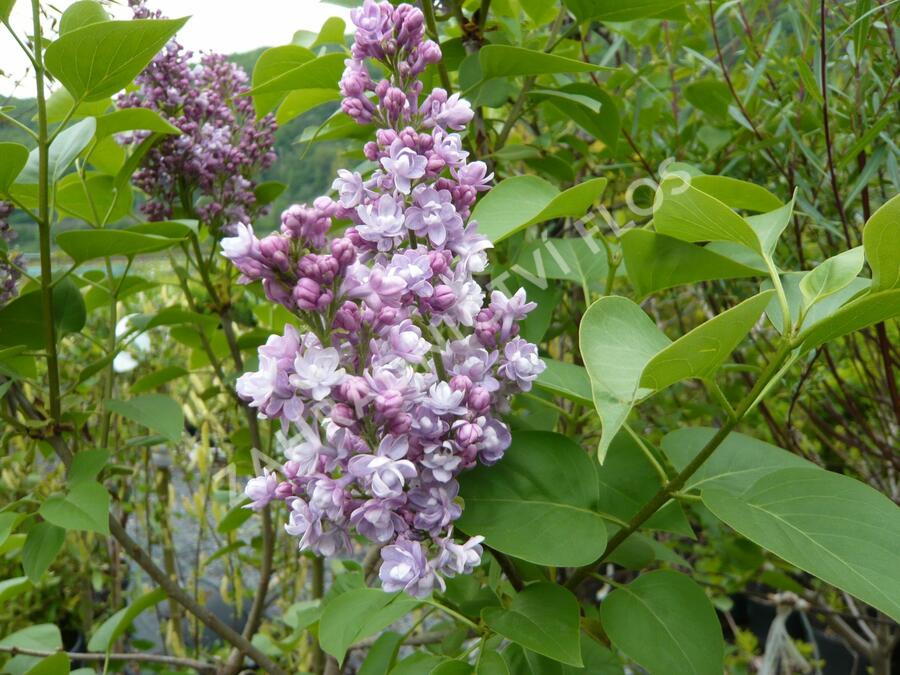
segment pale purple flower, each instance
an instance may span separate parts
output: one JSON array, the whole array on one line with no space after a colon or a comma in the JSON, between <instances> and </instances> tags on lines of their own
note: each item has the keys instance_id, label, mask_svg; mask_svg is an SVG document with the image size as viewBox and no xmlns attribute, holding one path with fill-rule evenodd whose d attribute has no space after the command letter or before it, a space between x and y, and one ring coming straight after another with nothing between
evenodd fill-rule
<instances>
[{"instance_id":1,"label":"pale purple flower","mask_svg":"<svg viewBox=\"0 0 900 675\"><path fill-rule=\"evenodd\" d=\"M404 504L401 498L387 499L374 498L368 500L351 513L350 522L363 535L374 541L385 543L409 529L407 523L395 510Z\"/></svg>"},{"instance_id":2,"label":"pale purple flower","mask_svg":"<svg viewBox=\"0 0 900 675\"><path fill-rule=\"evenodd\" d=\"M428 389L428 394L423 400L423 405L439 416L450 415L464 415L468 411L461 404L465 396L465 392L452 389L449 383L441 381L434 384Z\"/></svg>"},{"instance_id":3,"label":"pale purple flower","mask_svg":"<svg viewBox=\"0 0 900 675\"><path fill-rule=\"evenodd\" d=\"M333 387L339 385L346 371L340 367L340 356L337 350L333 348L327 348L323 349L315 346L311 346L296 356L294 363L295 372L290 378L290 384L305 392L314 400L320 401L330 394Z\"/></svg>"},{"instance_id":4,"label":"pale purple flower","mask_svg":"<svg viewBox=\"0 0 900 675\"><path fill-rule=\"evenodd\" d=\"M504 346L504 358L498 370L501 375L513 381L524 391L530 391L533 382L544 370L546 366L540 358L536 346L516 336Z\"/></svg>"},{"instance_id":5,"label":"pale purple flower","mask_svg":"<svg viewBox=\"0 0 900 675\"><path fill-rule=\"evenodd\" d=\"M462 544L458 544L449 537L441 542L441 552L437 561L437 568L446 576L451 577L461 574L467 574L480 565L483 548L481 544L484 540L483 536L472 537Z\"/></svg>"},{"instance_id":6,"label":"pale purple flower","mask_svg":"<svg viewBox=\"0 0 900 675\"><path fill-rule=\"evenodd\" d=\"M332 189L337 190L341 205L348 209L357 207L362 201L365 195L365 191L364 182L361 175L357 172L351 172L341 168L338 172L338 178L333 181L332 185Z\"/></svg>"},{"instance_id":7,"label":"pale purple flower","mask_svg":"<svg viewBox=\"0 0 900 675\"><path fill-rule=\"evenodd\" d=\"M445 441L441 444L426 444L421 462L423 466L430 470L430 474L435 481L442 483L446 483L452 480L455 474L462 463L462 458L458 452L458 448L453 441Z\"/></svg>"},{"instance_id":8,"label":"pale purple flower","mask_svg":"<svg viewBox=\"0 0 900 675\"><path fill-rule=\"evenodd\" d=\"M388 157L382 158L381 164L388 173L392 176L396 189L403 194L410 194L412 181L421 178L426 174L427 158L418 154L413 150L403 144L402 140L398 138L391 144Z\"/></svg>"},{"instance_id":9,"label":"pale purple flower","mask_svg":"<svg viewBox=\"0 0 900 675\"><path fill-rule=\"evenodd\" d=\"M245 494L252 502L244 507L255 510L261 510L266 506L275 498L275 494L278 483L278 477L274 472L264 469L263 475L250 479L245 487Z\"/></svg>"},{"instance_id":10,"label":"pale purple flower","mask_svg":"<svg viewBox=\"0 0 900 675\"><path fill-rule=\"evenodd\" d=\"M445 190L437 190L424 186L418 186L414 192L414 205L408 208L406 212L406 225L419 236L426 237L436 246L442 246L448 238L448 233L453 234L462 231L462 221L453 204L450 192Z\"/></svg>"},{"instance_id":11,"label":"pale purple flower","mask_svg":"<svg viewBox=\"0 0 900 675\"><path fill-rule=\"evenodd\" d=\"M413 525L417 528L433 534L441 532L461 515L463 508L455 501L459 490L459 484L454 480L446 483L421 486L409 491L408 496L410 504L416 507Z\"/></svg>"},{"instance_id":12,"label":"pale purple flower","mask_svg":"<svg viewBox=\"0 0 900 675\"><path fill-rule=\"evenodd\" d=\"M363 239L376 244L379 250L385 251L395 246L406 233L403 208L391 195L382 195L375 203L357 206L357 214L361 222L357 229L359 236Z\"/></svg>"},{"instance_id":13,"label":"pale purple flower","mask_svg":"<svg viewBox=\"0 0 900 675\"><path fill-rule=\"evenodd\" d=\"M442 590L445 588L443 581L434 571L426 557L425 552L420 542L403 539L398 539L396 544L384 547L381 552L382 562L379 572L379 576L382 582L382 588L387 592L404 591L416 597L425 597L430 594L436 585Z\"/></svg>"},{"instance_id":14,"label":"pale purple flower","mask_svg":"<svg viewBox=\"0 0 900 675\"><path fill-rule=\"evenodd\" d=\"M348 469L354 477L370 479L372 492L376 497L383 498L397 497L402 494L406 481L417 476L417 471L414 464L410 461L405 459L395 460L385 456L369 455L356 455L349 460Z\"/></svg>"}]
</instances>

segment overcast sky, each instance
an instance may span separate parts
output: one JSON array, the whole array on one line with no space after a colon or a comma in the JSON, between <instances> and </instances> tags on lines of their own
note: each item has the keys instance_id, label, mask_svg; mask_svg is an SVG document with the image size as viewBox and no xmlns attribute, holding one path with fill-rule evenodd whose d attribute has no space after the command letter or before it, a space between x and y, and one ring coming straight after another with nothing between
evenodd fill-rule
<instances>
[{"instance_id":1,"label":"overcast sky","mask_svg":"<svg viewBox=\"0 0 900 675\"><path fill-rule=\"evenodd\" d=\"M192 17L179 34L179 42L193 51L209 50L226 53L243 52L262 46L273 46L289 43L295 31L301 29L317 31L329 16L339 16L349 22L349 9L317 0L251 0L247 2L236 0L150 0L149 6L172 18L188 15ZM0 70L16 77L0 77L0 95L33 96L33 82L29 80L16 87L16 79L22 77L28 69L28 61L5 29L0 26ZM28 0L17 0L10 21L19 34L30 34L31 4ZM132 17L126 0L119 0L107 8L114 18L126 19ZM62 11L76 0L55 0L47 3Z\"/></svg>"}]
</instances>

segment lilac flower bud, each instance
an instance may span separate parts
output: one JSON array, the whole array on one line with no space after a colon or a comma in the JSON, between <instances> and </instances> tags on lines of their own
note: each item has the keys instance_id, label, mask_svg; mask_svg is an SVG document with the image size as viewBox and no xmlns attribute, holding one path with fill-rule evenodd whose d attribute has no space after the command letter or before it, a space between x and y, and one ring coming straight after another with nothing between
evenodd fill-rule
<instances>
[{"instance_id":1,"label":"lilac flower bud","mask_svg":"<svg viewBox=\"0 0 900 675\"><path fill-rule=\"evenodd\" d=\"M485 412L490 407L491 399L490 393L483 387L479 386L475 386L468 392L467 403L470 408L477 413Z\"/></svg>"},{"instance_id":2,"label":"lilac flower bud","mask_svg":"<svg viewBox=\"0 0 900 675\"><path fill-rule=\"evenodd\" d=\"M276 488L274 498L283 501L295 495L294 484L289 481L281 481Z\"/></svg>"},{"instance_id":3,"label":"lilac flower bud","mask_svg":"<svg viewBox=\"0 0 900 675\"><path fill-rule=\"evenodd\" d=\"M308 311L316 310L321 291L320 285L311 278L301 278L297 283L293 291L293 297L298 308Z\"/></svg>"},{"instance_id":4,"label":"lilac flower bud","mask_svg":"<svg viewBox=\"0 0 900 675\"><path fill-rule=\"evenodd\" d=\"M442 284L435 287L434 292L428 302L431 307L437 312L445 312L453 306L457 299L455 292L450 286Z\"/></svg>"},{"instance_id":5,"label":"lilac flower bud","mask_svg":"<svg viewBox=\"0 0 900 675\"><path fill-rule=\"evenodd\" d=\"M468 392L472 385L472 381L467 375L454 375L450 381L451 388L456 391Z\"/></svg>"},{"instance_id":6,"label":"lilac flower bud","mask_svg":"<svg viewBox=\"0 0 900 675\"><path fill-rule=\"evenodd\" d=\"M356 251L355 247L350 239L345 237L333 239L331 246L331 253L339 265L341 269L353 263L356 257Z\"/></svg>"}]
</instances>

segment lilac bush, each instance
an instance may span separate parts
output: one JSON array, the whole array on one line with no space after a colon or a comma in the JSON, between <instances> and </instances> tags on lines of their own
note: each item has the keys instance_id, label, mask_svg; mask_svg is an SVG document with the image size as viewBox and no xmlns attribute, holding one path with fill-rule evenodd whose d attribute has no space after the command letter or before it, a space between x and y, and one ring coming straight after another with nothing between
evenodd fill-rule
<instances>
[{"instance_id":1,"label":"lilac bush","mask_svg":"<svg viewBox=\"0 0 900 675\"><path fill-rule=\"evenodd\" d=\"M11 247L17 237L17 233L12 228L8 220L13 208L9 202L0 201L0 238L5 243L6 252L0 259L0 308L17 296L17 285L21 275L20 269L24 262L22 255L11 251Z\"/></svg>"},{"instance_id":2,"label":"lilac bush","mask_svg":"<svg viewBox=\"0 0 900 675\"><path fill-rule=\"evenodd\" d=\"M368 176L342 169L333 184L337 199L323 195L309 205L293 205L282 214L280 231L258 238L249 224L239 224L235 236L222 240L222 253L239 268L242 282L261 280L267 297L296 314L304 330L288 325L259 349L259 368L238 378L237 392L264 416L298 432L285 447L286 460L279 477L269 472L250 481L245 492L256 510L275 500L285 501L290 511L286 531L300 539L299 547L328 557L349 550L353 533L382 545L380 576L384 589L422 596L445 585L442 577L468 573L481 562L481 537L455 542L453 524L461 515L456 476L479 463L497 463L510 443L510 430L500 417L514 392L527 391L543 368L536 346L519 337L519 322L534 308L521 289L511 297L494 290L488 299L476 276L486 269L488 243L468 216L478 193L488 189L492 176L482 161L470 161L459 134L474 115L468 102L437 88L421 101L421 71L441 58L439 46L424 37L424 17L418 8L369 0L351 15L358 32L341 83L344 111L362 124L376 124L375 140L365 144L365 156L377 166ZM378 62L386 76L376 83L369 75L366 59ZM328 236L337 223L347 226L341 235Z\"/></svg>"},{"instance_id":3,"label":"lilac bush","mask_svg":"<svg viewBox=\"0 0 900 675\"><path fill-rule=\"evenodd\" d=\"M273 114L256 121L246 72L222 54L208 53L201 55L199 63L191 64L192 54L173 39L136 79L138 89L117 98L118 108L144 107L155 111L181 131L181 135L165 137L151 148L133 177L133 183L148 196L141 208L150 220L161 220L171 217L176 208L195 215L214 232L231 233L234 223L245 222L265 213L265 208L258 205L254 192L256 184L252 177L273 164L276 158L273 148L276 124ZM120 137L125 144L138 144L148 136L148 132L134 132ZM134 5L135 18L145 18L152 15L142 2Z\"/></svg>"}]
</instances>

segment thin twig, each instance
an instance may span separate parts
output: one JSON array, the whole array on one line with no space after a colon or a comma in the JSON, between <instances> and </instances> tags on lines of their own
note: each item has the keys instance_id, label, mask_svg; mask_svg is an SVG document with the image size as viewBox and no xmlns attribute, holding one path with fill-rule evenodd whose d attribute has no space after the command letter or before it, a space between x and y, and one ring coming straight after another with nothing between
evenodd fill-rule
<instances>
[{"instance_id":1,"label":"thin twig","mask_svg":"<svg viewBox=\"0 0 900 675\"><path fill-rule=\"evenodd\" d=\"M219 665L187 658L158 654L136 653L105 653L89 652L85 653L73 652L51 651L0 645L0 652L8 653L14 656L21 655L25 656L46 657L61 653L65 653L71 660L85 662L126 661L141 663L155 663L192 668L201 671L215 672Z\"/></svg>"}]
</instances>

